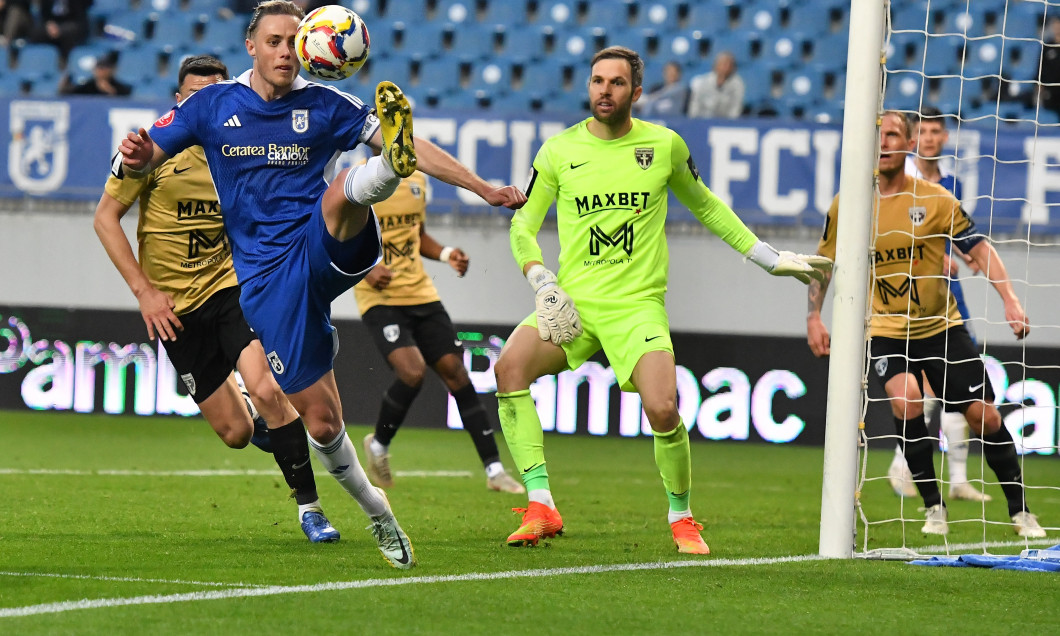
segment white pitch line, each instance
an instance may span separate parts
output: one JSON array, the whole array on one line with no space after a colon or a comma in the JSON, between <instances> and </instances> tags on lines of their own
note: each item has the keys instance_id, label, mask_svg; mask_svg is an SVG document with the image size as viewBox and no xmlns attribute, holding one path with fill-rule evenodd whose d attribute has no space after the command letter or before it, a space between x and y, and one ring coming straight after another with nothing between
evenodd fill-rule
<instances>
[{"instance_id":1,"label":"white pitch line","mask_svg":"<svg viewBox=\"0 0 1060 636\"><path fill-rule=\"evenodd\" d=\"M735 559L694 560L654 563L637 563L476 573L439 576L376 579L291 586L277 586L229 589L166 595L150 595L126 598L86 599L0 609L0 618L20 617L80 610L140 605L217 600L343 590L454 582L479 581L632 571L641 571L697 567L748 566L821 560L825 558L818 555L799 555L786 557Z\"/></svg>"},{"instance_id":2,"label":"white pitch line","mask_svg":"<svg viewBox=\"0 0 1060 636\"><path fill-rule=\"evenodd\" d=\"M1001 547L1021 547L1028 546L1053 545L1057 544L1057 538L1049 539L1044 539L978 542L964 543L956 543L947 545L940 545L920 547L914 549L925 552L945 552L948 550L952 552L957 551L963 551L977 549Z\"/></svg>"},{"instance_id":3,"label":"white pitch line","mask_svg":"<svg viewBox=\"0 0 1060 636\"><path fill-rule=\"evenodd\" d=\"M262 588L270 586L238 582L229 583L149 578L104 576L100 575L86 575L51 573L22 572L0 571L0 576L35 578L38 577L68 579L95 580L117 582L153 583L238 588Z\"/></svg>"},{"instance_id":4,"label":"white pitch line","mask_svg":"<svg viewBox=\"0 0 1060 636\"><path fill-rule=\"evenodd\" d=\"M0 475L51 475L74 476L123 476L146 477L220 477L243 476L279 476L278 470L240 469L213 469L160 471L104 469L98 470L52 469L32 469L0 468ZM472 471L458 471L444 470L432 471L414 470L412 471L396 471L395 475L399 477L422 478L464 478L473 476Z\"/></svg>"}]
</instances>

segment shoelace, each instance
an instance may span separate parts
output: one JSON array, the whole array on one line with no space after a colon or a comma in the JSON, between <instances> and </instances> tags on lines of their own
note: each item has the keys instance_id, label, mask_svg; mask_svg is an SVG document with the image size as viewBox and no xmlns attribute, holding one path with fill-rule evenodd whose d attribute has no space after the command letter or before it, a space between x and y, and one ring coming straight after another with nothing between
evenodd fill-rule
<instances>
[{"instance_id":1,"label":"shoelace","mask_svg":"<svg viewBox=\"0 0 1060 636\"><path fill-rule=\"evenodd\" d=\"M368 527L371 531L379 544L389 550L401 549L401 544L396 532L391 532L386 522L382 521L373 521L372 525Z\"/></svg>"}]
</instances>

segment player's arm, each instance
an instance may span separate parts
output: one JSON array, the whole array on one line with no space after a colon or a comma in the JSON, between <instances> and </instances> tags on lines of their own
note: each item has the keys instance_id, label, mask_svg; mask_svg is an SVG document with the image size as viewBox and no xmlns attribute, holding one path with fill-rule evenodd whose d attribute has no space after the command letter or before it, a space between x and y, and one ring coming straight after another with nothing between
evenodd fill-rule
<instances>
[{"instance_id":1,"label":"player's arm","mask_svg":"<svg viewBox=\"0 0 1060 636\"><path fill-rule=\"evenodd\" d=\"M831 260L820 256L810 256L797 254L787 251L779 251L757 237L742 221L728 205L708 189L700 178L685 143L678 134L672 133L671 163L672 172L668 185L682 203L709 229L732 247L771 274L781 276L792 276L804 283L823 279L823 272L831 270Z\"/></svg>"},{"instance_id":2,"label":"player's arm","mask_svg":"<svg viewBox=\"0 0 1060 636\"><path fill-rule=\"evenodd\" d=\"M830 354L830 334L822 319L821 313L826 295L832 276L832 270L827 270L822 280L813 280L808 284L807 307L807 341L812 353L817 357L822 357ZM838 211L838 195L834 198L826 217L824 230L818 246L817 254L834 259L836 247L836 222Z\"/></svg>"},{"instance_id":3,"label":"player's arm","mask_svg":"<svg viewBox=\"0 0 1060 636\"><path fill-rule=\"evenodd\" d=\"M140 128L138 132L129 132L118 148L122 156L121 163L112 166L112 171L114 175L120 178L128 176L141 179L170 158L158 145L154 143L149 134L144 128Z\"/></svg>"},{"instance_id":4,"label":"player's arm","mask_svg":"<svg viewBox=\"0 0 1060 636\"><path fill-rule=\"evenodd\" d=\"M413 136L416 152L417 168L423 172L442 181L475 193L490 205L519 209L526 201L526 197L516 186L494 186L473 172L446 151L427 139ZM368 142L369 146L377 151L382 149L382 134L380 126L372 135Z\"/></svg>"},{"instance_id":5,"label":"player's arm","mask_svg":"<svg viewBox=\"0 0 1060 636\"><path fill-rule=\"evenodd\" d=\"M459 277L463 277L467 272L469 264L469 257L461 248L457 247L444 246L425 231L425 223L420 224L420 253L422 257L443 262L449 265L457 272Z\"/></svg>"},{"instance_id":6,"label":"player's arm","mask_svg":"<svg viewBox=\"0 0 1060 636\"><path fill-rule=\"evenodd\" d=\"M1022 339L1028 335L1030 328L1029 321L1019 300L1015 293L1006 268L995 248L987 240L982 240L966 252L986 276L1000 296L1004 304L1005 312L1005 317L1017 339Z\"/></svg>"},{"instance_id":7,"label":"player's arm","mask_svg":"<svg viewBox=\"0 0 1060 636\"><path fill-rule=\"evenodd\" d=\"M541 250L536 238L547 212L558 192L558 184L551 169L546 145L539 152L534 161L526 191L527 203L513 215L510 230L510 242L513 255L535 293L535 308L539 337L556 345L572 342L582 331L579 315L573 301L567 293L559 287L556 275L544 266Z\"/></svg>"},{"instance_id":8,"label":"player's arm","mask_svg":"<svg viewBox=\"0 0 1060 636\"><path fill-rule=\"evenodd\" d=\"M173 312L174 303L171 297L157 289L150 281L137 261L120 222L131 206L120 201L109 194L104 192L97 206L94 217L94 229L109 257L137 299L149 336L153 340L157 331L158 335L163 341L175 339L175 330L183 329L179 319Z\"/></svg>"},{"instance_id":9,"label":"player's arm","mask_svg":"<svg viewBox=\"0 0 1060 636\"><path fill-rule=\"evenodd\" d=\"M1004 304L1006 319L1017 339L1022 339L1028 335L1030 328L1029 321L1013 288L1006 268L999 254L984 236L978 233L975 224L961 207L959 201L953 199L949 221L952 234L952 243L955 248L968 256L986 276L1000 296Z\"/></svg>"}]
</instances>

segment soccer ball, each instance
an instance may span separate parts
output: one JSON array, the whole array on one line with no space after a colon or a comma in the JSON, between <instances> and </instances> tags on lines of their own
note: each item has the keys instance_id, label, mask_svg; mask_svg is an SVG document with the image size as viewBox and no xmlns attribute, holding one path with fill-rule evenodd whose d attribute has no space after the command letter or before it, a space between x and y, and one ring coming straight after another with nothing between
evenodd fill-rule
<instances>
[{"instance_id":1,"label":"soccer ball","mask_svg":"<svg viewBox=\"0 0 1060 636\"><path fill-rule=\"evenodd\" d=\"M327 5L311 12L303 18L298 27L295 38L295 48L302 67L315 77L325 80L341 80L349 77L359 69L368 58L370 43L368 30L362 19L348 8L337 5Z\"/></svg>"}]
</instances>

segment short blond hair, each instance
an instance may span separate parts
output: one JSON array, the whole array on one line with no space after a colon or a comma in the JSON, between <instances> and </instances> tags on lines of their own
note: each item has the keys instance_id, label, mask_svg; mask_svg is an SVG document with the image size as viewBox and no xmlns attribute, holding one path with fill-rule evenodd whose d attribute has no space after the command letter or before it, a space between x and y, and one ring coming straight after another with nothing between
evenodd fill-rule
<instances>
[{"instance_id":1,"label":"short blond hair","mask_svg":"<svg viewBox=\"0 0 1060 636\"><path fill-rule=\"evenodd\" d=\"M246 32L246 39L252 39L258 27L262 17L268 15L290 15L300 20L305 16L303 10L296 4L287 0L267 0L258 4L255 8Z\"/></svg>"}]
</instances>

